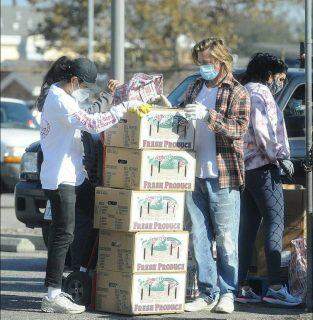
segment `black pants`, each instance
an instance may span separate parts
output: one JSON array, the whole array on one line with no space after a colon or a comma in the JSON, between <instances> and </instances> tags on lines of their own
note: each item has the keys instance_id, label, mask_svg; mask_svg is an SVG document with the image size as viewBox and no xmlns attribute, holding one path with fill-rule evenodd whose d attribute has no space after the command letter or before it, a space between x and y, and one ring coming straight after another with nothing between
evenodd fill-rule
<instances>
[{"instance_id":1,"label":"black pants","mask_svg":"<svg viewBox=\"0 0 313 320\"><path fill-rule=\"evenodd\" d=\"M281 284L280 269L281 262L282 240L284 228L284 203L282 185L279 170L275 165L269 165L253 170L246 171L246 187L242 194L241 201L241 216L239 238L239 283L245 286L248 270L250 265L256 237L262 218L265 231L265 251L268 274L268 280L270 285Z\"/></svg>"},{"instance_id":2,"label":"black pants","mask_svg":"<svg viewBox=\"0 0 313 320\"><path fill-rule=\"evenodd\" d=\"M84 248L88 242L89 235L93 227L94 201L95 190L90 181L86 179L82 185L76 187L76 194L75 217L75 223L74 238L72 243L70 247L71 257L71 266L73 271L78 271L82 264L82 260L84 255Z\"/></svg>"},{"instance_id":3,"label":"black pants","mask_svg":"<svg viewBox=\"0 0 313 320\"><path fill-rule=\"evenodd\" d=\"M76 265L79 266L82 258L82 249L84 245L84 237L86 237L91 227L91 217L93 213L94 199L94 192L89 180L86 179L83 184L77 187L64 184L59 185L58 190L44 190L45 194L50 201L51 205L52 217L51 227L49 236L48 257L46 272L45 286L61 288L63 270L67 252L74 238L74 229L75 231L75 240L71 247L71 252ZM75 214L78 225L75 229Z\"/></svg>"}]
</instances>

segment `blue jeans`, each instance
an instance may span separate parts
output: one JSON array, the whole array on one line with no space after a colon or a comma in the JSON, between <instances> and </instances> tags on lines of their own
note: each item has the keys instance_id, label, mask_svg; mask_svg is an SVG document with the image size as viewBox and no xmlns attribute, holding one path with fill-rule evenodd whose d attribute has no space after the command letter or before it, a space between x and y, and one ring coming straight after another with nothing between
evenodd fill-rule
<instances>
[{"instance_id":1,"label":"blue jeans","mask_svg":"<svg viewBox=\"0 0 313 320\"><path fill-rule=\"evenodd\" d=\"M238 239L240 215L240 190L227 188L220 189L217 177L205 179L196 178L195 191L187 193L186 199L186 203L192 223L192 234L195 256L198 266L198 285L200 292L206 294L212 300L219 294L236 291L238 282ZM212 253L212 241L216 240L217 258L215 262Z\"/></svg>"}]
</instances>

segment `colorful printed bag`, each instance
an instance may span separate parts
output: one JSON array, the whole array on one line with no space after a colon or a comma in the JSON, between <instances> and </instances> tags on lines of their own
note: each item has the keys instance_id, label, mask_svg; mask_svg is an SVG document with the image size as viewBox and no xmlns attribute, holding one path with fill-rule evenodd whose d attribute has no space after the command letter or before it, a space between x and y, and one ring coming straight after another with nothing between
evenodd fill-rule
<instances>
[{"instance_id":1,"label":"colorful printed bag","mask_svg":"<svg viewBox=\"0 0 313 320\"><path fill-rule=\"evenodd\" d=\"M129 82L117 87L114 94L113 105L116 105L122 102L130 100L137 100L141 101L146 102L151 98L155 96L163 93L163 77L161 74L155 75L149 75L142 73L138 73L133 76Z\"/></svg>"}]
</instances>

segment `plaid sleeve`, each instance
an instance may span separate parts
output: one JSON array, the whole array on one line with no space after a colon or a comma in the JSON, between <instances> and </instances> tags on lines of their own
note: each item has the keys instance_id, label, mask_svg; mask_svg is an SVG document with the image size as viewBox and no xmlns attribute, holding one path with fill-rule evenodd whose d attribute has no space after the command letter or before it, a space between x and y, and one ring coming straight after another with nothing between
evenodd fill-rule
<instances>
[{"instance_id":1,"label":"plaid sleeve","mask_svg":"<svg viewBox=\"0 0 313 320\"><path fill-rule=\"evenodd\" d=\"M208 110L208 114L207 118L208 124L209 129L216 133L223 135L229 138L234 140L239 139L244 135L248 128L249 121L250 105L250 98L248 92L242 87L238 92L233 98L230 108L232 109L232 117L226 117L213 109Z\"/></svg>"}]
</instances>

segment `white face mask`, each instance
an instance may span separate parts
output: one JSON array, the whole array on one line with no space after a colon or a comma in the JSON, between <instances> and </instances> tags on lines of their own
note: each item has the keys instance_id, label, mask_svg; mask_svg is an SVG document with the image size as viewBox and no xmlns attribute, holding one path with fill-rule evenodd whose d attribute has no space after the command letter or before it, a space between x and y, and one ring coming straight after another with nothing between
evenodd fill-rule
<instances>
[{"instance_id":1,"label":"white face mask","mask_svg":"<svg viewBox=\"0 0 313 320\"><path fill-rule=\"evenodd\" d=\"M79 88L79 84L78 87L78 89L74 90L71 95L80 103L84 101L88 98L90 94L90 90L86 88L83 89Z\"/></svg>"}]
</instances>

